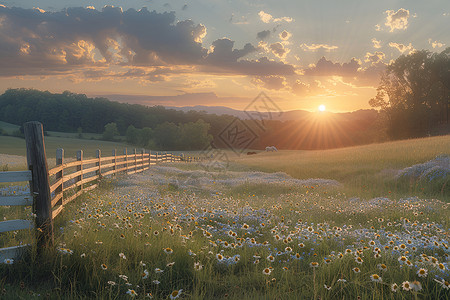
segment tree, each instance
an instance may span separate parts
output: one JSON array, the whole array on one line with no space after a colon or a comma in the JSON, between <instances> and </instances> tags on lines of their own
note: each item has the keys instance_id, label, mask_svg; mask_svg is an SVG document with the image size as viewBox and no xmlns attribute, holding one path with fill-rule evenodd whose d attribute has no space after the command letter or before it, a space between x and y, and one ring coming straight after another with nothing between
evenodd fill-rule
<instances>
[{"instance_id":1,"label":"tree","mask_svg":"<svg viewBox=\"0 0 450 300\"><path fill-rule=\"evenodd\" d=\"M129 125L126 132L126 139L127 143L135 145L139 145L140 130L136 128L132 125Z\"/></svg>"},{"instance_id":2,"label":"tree","mask_svg":"<svg viewBox=\"0 0 450 300\"><path fill-rule=\"evenodd\" d=\"M104 140L113 141L118 134L119 136L119 132L117 128L117 124L113 122L109 123L104 126L103 138Z\"/></svg>"},{"instance_id":3,"label":"tree","mask_svg":"<svg viewBox=\"0 0 450 300\"><path fill-rule=\"evenodd\" d=\"M381 113L386 114L387 118L388 135L393 139L419 137L427 135L435 126L446 121L441 111L446 109L450 93L450 89L446 86L450 70L450 48L448 48L440 54L434 54L426 50L416 51L408 55L402 55L387 67L385 71L382 75L381 82L378 88L376 97L370 100L369 104L373 107L379 108Z\"/></svg>"}]
</instances>

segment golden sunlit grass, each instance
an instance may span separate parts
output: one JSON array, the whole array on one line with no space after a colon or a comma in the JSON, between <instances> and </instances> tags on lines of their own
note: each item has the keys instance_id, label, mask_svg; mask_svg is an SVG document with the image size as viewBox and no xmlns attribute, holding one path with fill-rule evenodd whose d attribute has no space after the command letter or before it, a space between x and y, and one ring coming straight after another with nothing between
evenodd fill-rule
<instances>
[{"instance_id":1,"label":"golden sunlit grass","mask_svg":"<svg viewBox=\"0 0 450 300\"><path fill-rule=\"evenodd\" d=\"M401 195L419 195L428 187L418 186L414 181L399 185L393 178L398 170L428 161L442 154L450 154L450 136L445 136L416 139L360 146L326 150L302 151L292 151L288 150L268 153L262 152L257 155L236 157L230 155L233 161L260 170L271 172L282 171L298 179L315 178L325 178L334 179L344 184L350 196L363 196L367 197L384 196L394 193ZM448 197L448 195L442 195L441 190L435 190L432 196Z\"/></svg>"}]
</instances>

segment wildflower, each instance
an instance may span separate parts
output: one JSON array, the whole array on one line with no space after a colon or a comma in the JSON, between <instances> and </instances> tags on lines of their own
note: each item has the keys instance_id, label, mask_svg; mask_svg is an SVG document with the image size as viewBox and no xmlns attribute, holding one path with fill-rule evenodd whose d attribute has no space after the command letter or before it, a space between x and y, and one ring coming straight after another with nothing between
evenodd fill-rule
<instances>
[{"instance_id":1,"label":"wildflower","mask_svg":"<svg viewBox=\"0 0 450 300\"><path fill-rule=\"evenodd\" d=\"M324 283L324 288L328 290L328 291L331 290L331 286L329 286L325 284Z\"/></svg>"},{"instance_id":2,"label":"wildflower","mask_svg":"<svg viewBox=\"0 0 450 300\"><path fill-rule=\"evenodd\" d=\"M159 268L155 268L155 273L159 274L164 272L164 270L162 270Z\"/></svg>"},{"instance_id":3,"label":"wildflower","mask_svg":"<svg viewBox=\"0 0 450 300\"><path fill-rule=\"evenodd\" d=\"M138 295L134 290L130 289L127 289L129 290L125 293L131 296L132 297L134 297Z\"/></svg>"},{"instance_id":4,"label":"wildflower","mask_svg":"<svg viewBox=\"0 0 450 300\"><path fill-rule=\"evenodd\" d=\"M272 262L275 260L274 256L270 255L267 257L267 261L268 259L271 263Z\"/></svg>"},{"instance_id":5,"label":"wildflower","mask_svg":"<svg viewBox=\"0 0 450 300\"><path fill-rule=\"evenodd\" d=\"M361 256L360 258L359 256L355 258L355 260L357 263L362 264L363 263L363 259L362 261Z\"/></svg>"},{"instance_id":6,"label":"wildflower","mask_svg":"<svg viewBox=\"0 0 450 300\"><path fill-rule=\"evenodd\" d=\"M290 247L286 247L285 250L285 252L290 253L292 252L292 248Z\"/></svg>"},{"instance_id":7,"label":"wildflower","mask_svg":"<svg viewBox=\"0 0 450 300\"><path fill-rule=\"evenodd\" d=\"M417 271L417 275L420 277L426 277L428 272L428 270L422 268Z\"/></svg>"},{"instance_id":8,"label":"wildflower","mask_svg":"<svg viewBox=\"0 0 450 300\"><path fill-rule=\"evenodd\" d=\"M439 269L443 271L445 271L446 268L444 264L443 263L439 263L438 266Z\"/></svg>"},{"instance_id":9,"label":"wildflower","mask_svg":"<svg viewBox=\"0 0 450 300\"><path fill-rule=\"evenodd\" d=\"M126 255L125 257L124 253L119 253L119 257L125 260L126 260Z\"/></svg>"},{"instance_id":10,"label":"wildflower","mask_svg":"<svg viewBox=\"0 0 450 300\"><path fill-rule=\"evenodd\" d=\"M156 280L154 280L151 282L157 285L160 284L160 281Z\"/></svg>"},{"instance_id":11,"label":"wildflower","mask_svg":"<svg viewBox=\"0 0 450 300\"><path fill-rule=\"evenodd\" d=\"M404 281L402 284L402 286L403 290L408 291L411 289L411 285L410 285L409 281Z\"/></svg>"},{"instance_id":12,"label":"wildflower","mask_svg":"<svg viewBox=\"0 0 450 300\"><path fill-rule=\"evenodd\" d=\"M101 267L103 270L107 270L107 268L108 268L106 264L102 264Z\"/></svg>"},{"instance_id":13,"label":"wildflower","mask_svg":"<svg viewBox=\"0 0 450 300\"><path fill-rule=\"evenodd\" d=\"M83 252L80 256L81 258L85 258L86 256L85 252L84 254Z\"/></svg>"},{"instance_id":14,"label":"wildflower","mask_svg":"<svg viewBox=\"0 0 450 300\"><path fill-rule=\"evenodd\" d=\"M245 223L244 223L241 228L242 229L246 230L249 229L249 225Z\"/></svg>"},{"instance_id":15,"label":"wildflower","mask_svg":"<svg viewBox=\"0 0 450 300\"><path fill-rule=\"evenodd\" d=\"M174 251L170 248L165 248L163 249L166 254L172 254L173 252Z\"/></svg>"},{"instance_id":16,"label":"wildflower","mask_svg":"<svg viewBox=\"0 0 450 300\"><path fill-rule=\"evenodd\" d=\"M146 265L146 264L142 262L144 261L140 261L139 265L142 267L145 267Z\"/></svg>"},{"instance_id":17,"label":"wildflower","mask_svg":"<svg viewBox=\"0 0 450 300\"><path fill-rule=\"evenodd\" d=\"M262 273L266 275L270 275L272 271L270 268L265 268Z\"/></svg>"},{"instance_id":18,"label":"wildflower","mask_svg":"<svg viewBox=\"0 0 450 300\"><path fill-rule=\"evenodd\" d=\"M317 268L319 265L319 263L317 262L311 262L310 265L310 267Z\"/></svg>"},{"instance_id":19,"label":"wildflower","mask_svg":"<svg viewBox=\"0 0 450 300\"><path fill-rule=\"evenodd\" d=\"M305 247L306 246L302 243L301 243L297 245L301 248Z\"/></svg>"},{"instance_id":20,"label":"wildflower","mask_svg":"<svg viewBox=\"0 0 450 300\"><path fill-rule=\"evenodd\" d=\"M384 271L388 270L387 269L387 266L384 264L378 264L377 266L379 270Z\"/></svg>"},{"instance_id":21,"label":"wildflower","mask_svg":"<svg viewBox=\"0 0 450 300\"><path fill-rule=\"evenodd\" d=\"M407 261L407 258L404 256L402 256L398 258L398 261L401 263L403 263Z\"/></svg>"},{"instance_id":22,"label":"wildflower","mask_svg":"<svg viewBox=\"0 0 450 300\"><path fill-rule=\"evenodd\" d=\"M355 267L352 269L354 273L359 273L362 271L357 267Z\"/></svg>"},{"instance_id":23,"label":"wildflower","mask_svg":"<svg viewBox=\"0 0 450 300\"><path fill-rule=\"evenodd\" d=\"M284 271L288 271L289 269L289 268L285 266L284 268L283 266L283 269Z\"/></svg>"},{"instance_id":24,"label":"wildflower","mask_svg":"<svg viewBox=\"0 0 450 300\"><path fill-rule=\"evenodd\" d=\"M128 276L124 275L119 275L119 278L123 279L124 281L128 281Z\"/></svg>"},{"instance_id":25,"label":"wildflower","mask_svg":"<svg viewBox=\"0 0 450 300\"><path fill-rule=\"evenodd\" d=\"M182 289L178 290L174 290L170 295L170 299L176 299L181 295Z\"/></svg>"},{"instance_id":26,"label":"wildflower","mask_svg":"<svg viewBox=\"0 0 450 300\"><path fill-rule=\"evenodd\" d=\"M196 262L195 264L194 262L194 270L198 271L202 270L203 266L200 262Z\"/></svg>"},{"instance_id":27,"label":"wildflower","mask_svg":"<svg viewBox=\"0 0 450 300\"><path fill-rule=\"evenodd\" d=\"M372 274L370 277L373 282L382 282L382 278L377 274Z\"/></svg>"},{"instance_id":28,"label":"wildflower","mask_svg":"<svg viewBox=\"0 0 450 300\"><path fill-rule=\"evenodd\" d=\"M149 275L149 273L147 269L145 269L141 275L142 279L147 279Z\"/></svg>"},{"instance_id":29,"label":"wildflower","mask_svg":"<svg viewBox=\"0 0 450 300\"><path fill-rule=\"evenodd\" d=\"M396 283L392 283L394 284L391 284L391 291L393 292L397 292L399 287L398 286Z\"/></svg>"},{"instance_id":30,"label":"wildflower","mask_svg":"<svg viewBox=\"0 0 450 300\"><path fill-rule=\"evenodd\" d=\"M120 236L121 239L124 239L125 237L124 233L123 235L122 233Z\"/></svg>"},{"instance_id":31,"label":"wildflower","mask_svg":"<svg viewBox=\"0 0 450 300\"><path fill-rule=\"evenodd\" d=\"M420 282L418 281L414 281L410 283L411 285L411 289L417 292L421 290L422 290L422 286Z\"/></svg>"},{"instance_id":32,"label":"wildflower","mask_svg":"<svg viewBox=\"0 0 450 300\"><path fill-rule=\"evenodd\" d=\"M14 260L11 258L8 258L4 259L3 263L6 264L10 265L14 263Z\"/></svg>"},{"instance_id":33,"label":"wildflower","mask_svg":"<svg viewBox=\"0 0 450 300\"><path fill-rule=\"evenodd\" d=\"M165 265L168 267L172 267L175 263L176 262L172 262Z\"/></svg>"},{"instance_id":34,"label":"wildflower","mask_svg":"<svg viewBox=\"0 0 450 300\"><path fill-rule=\"evenodd\" d=\"M440 281L436 279L434 279L436 282L440 284L442 288L447 289L447 290L450 289L450 284L449 282L444 280L445 279L440 280Z\"/></svg>"},{"instance_id":35,"label":"wildflower","mask_svg":"<svg viewBox=\"0 0 450 300\"><path fill-rule=\"evenodd\" d=\"M112 281L108 281L107 283L112 286L116 285L116 282Z\"/></svg>"},{"instance_id":36,"label":"wildflower","mask_svg":"<svg viewBox=\"0 0 450 300\"><path fill-rule=\"evenodd\" d=\"M216 254L216 257L218 261L223 261L224 258L223 255L219 254Z\"/></svg>"},{"instance_id":37,"label":"wildflower","mask_svg":"<svg viewBox=\"0 0 450 300\"><path fill-rule=\"evenodd\" d=\"M145 297L147 297L151 299L153 298L153 295L149 292L150 293L146 293Z\"/></svg>"},{"instance_id":38,"label":"wildflower","mask_svg":"<svg viewBox=\"0 0 450 300\"><path fill-rule=\"evenodd\" d=\"M342 282L343 283L347 282L347 280L343 278L341 278L336 281L338 282Z\"/></svg>"}]
</instances>

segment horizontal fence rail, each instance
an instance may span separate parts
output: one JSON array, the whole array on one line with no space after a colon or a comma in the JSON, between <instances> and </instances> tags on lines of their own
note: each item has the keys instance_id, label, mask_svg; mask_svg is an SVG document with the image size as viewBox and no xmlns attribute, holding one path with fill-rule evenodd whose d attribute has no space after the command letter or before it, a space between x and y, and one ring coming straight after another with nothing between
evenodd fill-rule
<instances>
[{"instance_id":1,"label":"horizontal fence rail","mask_svg":"<svg viewBox=\"0 0 450 300\"><path fill-rule=\"evenodd\" d=\"M128 175L142 172L159 163L176 162L191 162L201 160L197 157L146 151L133 149L131 154L125 148L121 154L113 149L112 155L104 157L100 150L96 151L95 158L84 159L82 150L77 151L76 160L65 163L64 149L56 149L56 164L54 168L48 169L42 124L38 122L26 122L24 126L25 139L27 148L27 157L28 171L0 172L0 183L6 183L28 181L30 187L29 192L23 195L14 195L0 196L0 206L32 206L34 221L28 220L11 220L0 222L0 233L21 230L30 230L35 229L36 241L38 253L47 246L53 246L53 219L61 213L66 205L87 191L95 189L101 179L107 176L113 176L120 173ZM6 259L18 257L29 245L18 245L0 249L0 263Z\"/></svg>"},{"instance_id":2,"label":"horizontal fence rail","mask_svg":"<svg viewBox=\"0 0 450 300\"><path fill-rule=\"evenodd\" d=\"M128 149L124 149L122 155L117 155L117 150L112 150L112 156L104 157L99 149L96 153L96 158L90 159L83 159L84 154L82 150L77 151L76 161L65 163L64 149L57 149L56 156L56 166L48 171L50 179L50 185L52 216L52 220L63 210L64 206L72 201L85 192L97 188L98 180L104 177L114 175L121 173L129 175L145 171L157 163L172 162L179 162L183 161L190 162L199 160L200 158L181 155L176 155L169 153L154 153L144 150L138 152L133 148L132 153L128 153Z\"/></svg>"},{"instance_id":3,"label":"horizontal fence rail","mask_svg":"<svg viewBox=\"0 0 450 300\"><path fill-rule=\"evenodd\" d=\"M0 233L22 230L29 230L34 228L34 224L31 220L15 219L17 220L0 221ZM17 206L21 205L25 206L29 206L33 205L33 197L28 190L28 193L23 195L1 196L0 194L0 206ZM32 180L31 171L11 171L9 172L0 172L0 183L9 183L27 181ZM18 257L29 245L17 245L12 247L0 248L0 263L7 259Z\"/></svg>"}]
</instances>

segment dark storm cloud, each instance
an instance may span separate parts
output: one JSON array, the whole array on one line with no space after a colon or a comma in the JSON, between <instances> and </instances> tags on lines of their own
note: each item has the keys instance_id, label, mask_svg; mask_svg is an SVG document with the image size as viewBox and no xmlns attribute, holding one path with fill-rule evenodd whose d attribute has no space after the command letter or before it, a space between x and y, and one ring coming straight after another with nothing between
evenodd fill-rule
<instances>
[{"instance_id":1,"label":"dark storm cloud","mask_svg":"<svg viewBox=\"0 0 450 300\"><path fill-rule=\"evenodd\" d=\"M131 9L124 11L119 7L106 6L100 10L89 8L70 8L57 12L46 12L36 9L9 8L0 6L0 76L61 74L68 73L78 68L103 66L108 67L114 65L128 67L167 67L184 65L193 66L203 70L214 70L214 72L237 74L275 75L293 73L293 67L281 62L270 61L266 58L250 60L243 59L246 55L255 52L256 48L248 43L241 49L233 49L235 43L229 39L219 39L212 44L214 49L210 54L201 42L206 33L206 27L201 24L195 24L192 20L176 21L175 12L158 13L143 8L139 10Z\"/></svg>"}]
</instances>

